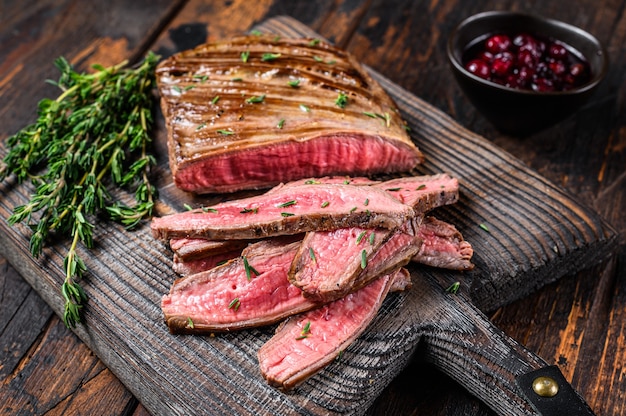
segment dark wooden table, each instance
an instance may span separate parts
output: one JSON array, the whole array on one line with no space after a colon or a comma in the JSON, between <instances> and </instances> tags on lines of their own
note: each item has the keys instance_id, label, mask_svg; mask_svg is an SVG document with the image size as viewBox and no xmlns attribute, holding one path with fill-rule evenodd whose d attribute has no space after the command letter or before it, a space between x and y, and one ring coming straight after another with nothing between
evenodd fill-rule
<instances>
[{"instance_id":1,"label":"dark wooden table","mask_svg":"<svg viewBox=\"0 0 626 416\"><path fill-rule=\"evenodd\" d=\"M37 102L55 91L42 81L57 77L52 61L61 54L83 70L93 63L112 65L124 59L136 60L150 49L165 56L204 42L240 33L274 15L291 15L334 42L354 53L360 60L517 157L597 211L621 233L615 257L601 264L567 277L491 314L491 319L503 331L552 364L556 364L598 415L626 415L626 244L626 110L626 2L601 0L487 1L444 0L437 2L388 0L352 1L235 0L231 1L133 1L83 2L74 0L0 1L0 139L6 138L34 119ZM453 26L465 17L483 10L523 10L572 23L595 34L609 50L611 67L605 82L589 104L568 120L523 140L500 134L466 101L453 81L445 56L445 43ZM48 306L4 258L0 257L0 380L0 414L60 414L139 415L149 413L102 362L67 328ZM419 349L413 361L387 388L367 413L373 415L491 415L491 411L456 383L419 359Z\"/></svg>"}]
</instances>

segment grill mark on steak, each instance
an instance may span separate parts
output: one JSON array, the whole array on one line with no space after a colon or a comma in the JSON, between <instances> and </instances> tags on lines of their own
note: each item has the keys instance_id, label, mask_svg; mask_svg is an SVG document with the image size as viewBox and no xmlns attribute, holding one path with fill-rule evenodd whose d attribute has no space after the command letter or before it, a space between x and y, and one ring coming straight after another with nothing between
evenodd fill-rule
<instances>
[{"instance_id":1,"label":"grill mark on steak","mask_svg":"<svg viewBox=\"0 0 626 416\"><path fill-rule=\"evenodd\" d=\"M401 203L384 191L373 187L319 184L321 185L304 185L284 188L276 191L253 197L220 203L211 208L217 212L205 212L201 210L188 211L152 219L151 226L153 236L164 241L174 237L200 237L215 240L238 239L252 239L280 235L290 235L313 230L328 230L351 226L359 226L371 228L378 227L391 229L399 227L407 220L415 216L415 212L408 206ZM298 201L291 206L283 207L288 201ZM287 212L292 216L283 216Z\"/></svg>"},{"instance_id":2,"label":"grill mark on steak","mask_svg":"<svg viewBox=\"0 0 626 416\"><path fill-rule=\"evenodd\" d=\"M391 288L403 290L411 282L407 271L402 269L392 274L383 276L361 289L322 307L290 318L280 325L275 335L258 350L258 359L262 375L270 385L286 390L290 390L317 372L335 359L344 350L364 331L375 316Z\"/></svg>"},{"instance_id":3,"label":"grill mark on steak","mask_svg":"<svg viewBox=\"0 0 626 416\"><path fill-rule=\"evenodd\" d=\"M282 38L278 41L270 36L249 36L208 44L175 55L163 61L155 71L167 128L170 164L175 184L182 189L196 193L227 192L244 189L259 189L302 177L349 174L360 175L409 171L423 160L423 156L411 140L394 102L351 55L325 43L310 46L307 40ZM340 92L348 97L348 103L343 109L334 104ZM280 54L279 59L264 62L260 57L268 52ZM241 54L244 50L250 53L248 61L242 63ZM252 103L247 100L253 97L264 97L261 102ZM298 88L290 87L287 82L299 80Z\"/></svg>"}]
</instances>

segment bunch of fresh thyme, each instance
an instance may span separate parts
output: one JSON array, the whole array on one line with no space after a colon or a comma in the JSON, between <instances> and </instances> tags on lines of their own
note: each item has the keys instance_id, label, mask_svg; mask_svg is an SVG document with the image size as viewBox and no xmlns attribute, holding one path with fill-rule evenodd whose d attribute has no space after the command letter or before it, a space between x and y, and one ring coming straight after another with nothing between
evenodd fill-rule
<instances>
[{"instance_id":1,"label":"bunch of fresh thyme","mask_svg":"<svg viewBox=\"0 0 626 416\"><path fill-rule=\"evenodd\" d=\"M56 99L44 99L39 102L37 120L8 139L8 151L0 168L0 182L13 173L19 182L31 180L36 190L27 204L15 207L8 220L11 225L25 221L33 231L30 241L30 252L37 258L50 232L71 238L71 245L64 259L65 278L61 290L65 303L63 320L66 326L73 327L81 320L80 311L87 298L78 281L86 270L85 262L77 255L77 246L80 241L88 248L92 247L96 214L103 213L129 227L136 225L144 218L151 215L157 188L149 182L149 169L156 161L149 151L154 102L152 91L155 85L154 69L160 57L150 52L141 64L134 68L127 67L126 62L107 68L94 64L94 73L77 73L62 56L54 62L61 73L59 81L53 83L63 91ZM132 208L114 199L106 186L111 184L134 191L135 204Z\"/></svg>"}]
</instances>

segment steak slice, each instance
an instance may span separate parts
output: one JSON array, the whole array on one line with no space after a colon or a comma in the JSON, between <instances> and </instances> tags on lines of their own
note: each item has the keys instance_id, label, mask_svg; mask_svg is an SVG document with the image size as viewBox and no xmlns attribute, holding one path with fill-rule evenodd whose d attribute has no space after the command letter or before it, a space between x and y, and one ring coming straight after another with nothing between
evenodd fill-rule
<instances>
[{"instance_id":1,"label":"steak slice","mask_svg":"<svg viewBox=\"0 0 626 416\"><path fill-rule=\"evenodd\" d=\"M301 383L337 358L366 328L377 313L391 287L402 290L410 281L410 276L403 268L390 275L383 276L361 289L322 307L290 318L280 325L273 337L258 350L258 358L262 375L270 385L288 390Z\"/></svg>"},{"instance_id":2,"label":"steak slice","mask_svg":"<svg viewBox=\"0 0 626 416\"><path fill-rule=\"evenodd\" d=\"M271 324L279 321L290 315L302 312L320 305L304 298L300 289L290 284L286 275L300 242L285 243L279 239L259 241L251 245L242 252L242 256L213 269L176 280L169 293L163 297L161 305L170 333L205 333L234 330Z\"/></svg>"},{"instance_id":3,"label":"steak slice","mask_svg":"<svg viewBox=\"0 0 626 416\"><path fill-rule=\"evenodd\" d=\"M245 189L261 189L294 179L332 175L363 175L411 171L424 157L411 140L395 104L382 88L350 54L324 42L312 42L308 39L278 39L272 36L246 36L210 43L174 55L160 63L156 71L157 82L167 129L170 165L176 187L196 193L230 192Z\"/></svg>"},{"instance_id":4,"label":"steak slice","mask_svg":"<svg viewBox=\"0 0 626 416\"><path fill-rule=\"evenodd\" d=\"M170 241L170 247L179 261L188 261L205 258L235 251L240 251L250 243L256 241L238 240L218 241L199 238L172 238Z\"/></svg>"},{"instance_id":5,"label":"steak slice","mask_svg":"<svg viewBox=\"0 0 626 416\"><path fill-rule=\"evenodd\" d=\"M413 257L412 261L435 267L456 270L471 270L474 266L471 260L473 253L473 249L470 243L464 240L462 235L453 225L430 216L427 216L422 222L419 228L418 235L423 241L420 251Z\"/></svg>"},{"instance_id":6,"label":"steak slice","mask_svg":"<svg viewBox=\"0 0 626 416\"><path fill-rule=\"evenodd\" d=\"M327 230L355 226L369 227L396 228L415 215L413 209L397 200L381 189L369 186L334 185L318 184L287 187L261 195L222 203L213 206L209 209L200 209L178 213L153 219L151 225L153 236L158 239L167 240L174 237L200 237L215 240L238 239L253 239L263 237L281 235L290 235L313 230Z\"/></svg>"},{"instance_id":7,"label":"steak slice","mask_svg":"<svg viewBox=\"0 0 626 416\"><path fill-rule=\"evenodd\" d=\"M361 261L364 256L364 262L394 233L390 230L374 229L367 230L364 226L327 231L316 231L307 233L290 269L289 278L292 283L302 289L306 297L324 301L333 300L352 291L355 284L359 287L363 285L355 282L356 278L361 278ZM372 187L384 190L398 200L410 206L421 216L427 211L443 205L454 203L458 200L458 181L447 174L400 178L372 185ZM416 233L417 227L408 221L405 229L411 233ZM408 242L405 244L421 244L418 242ZM370 282L366 278L365 283Z\"/></svg>"},{"instance_id":8,"label":"steak slice","mask_svg":"<svg viewBox=\"0 0 626 416\"><path fill-rule=\"evenodd\" d=\"M233 250L217 254L189 260L182 260L178 255L174 254L172 267L174 272L182 276L187 276L212 269L220 265L241 255L241 250Z\"/></svg>"}]
</instances>

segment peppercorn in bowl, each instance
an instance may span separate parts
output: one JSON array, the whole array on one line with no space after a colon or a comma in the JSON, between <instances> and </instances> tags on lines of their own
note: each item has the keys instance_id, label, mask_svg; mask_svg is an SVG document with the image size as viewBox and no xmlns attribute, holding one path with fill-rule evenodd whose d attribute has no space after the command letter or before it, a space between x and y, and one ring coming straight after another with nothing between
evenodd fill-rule
<instances>
[{"instance_id":1,"label":"peppercorn in bowl","mask_svg":"<svg viewBox=\"0 0 626 416\"><path fill-rule=\"evenodd\" d=\"M580 108L596 90L606 73L608 65L607 53L599 41L589 33L566 23L546 18L521 13L492 11L478 14L465 19L454 29L448 41L447 53L453 73L461 89L473 105L499 130L510 135L525 136L546 128L570 116Z\"/></svg>"}]
</instances>

